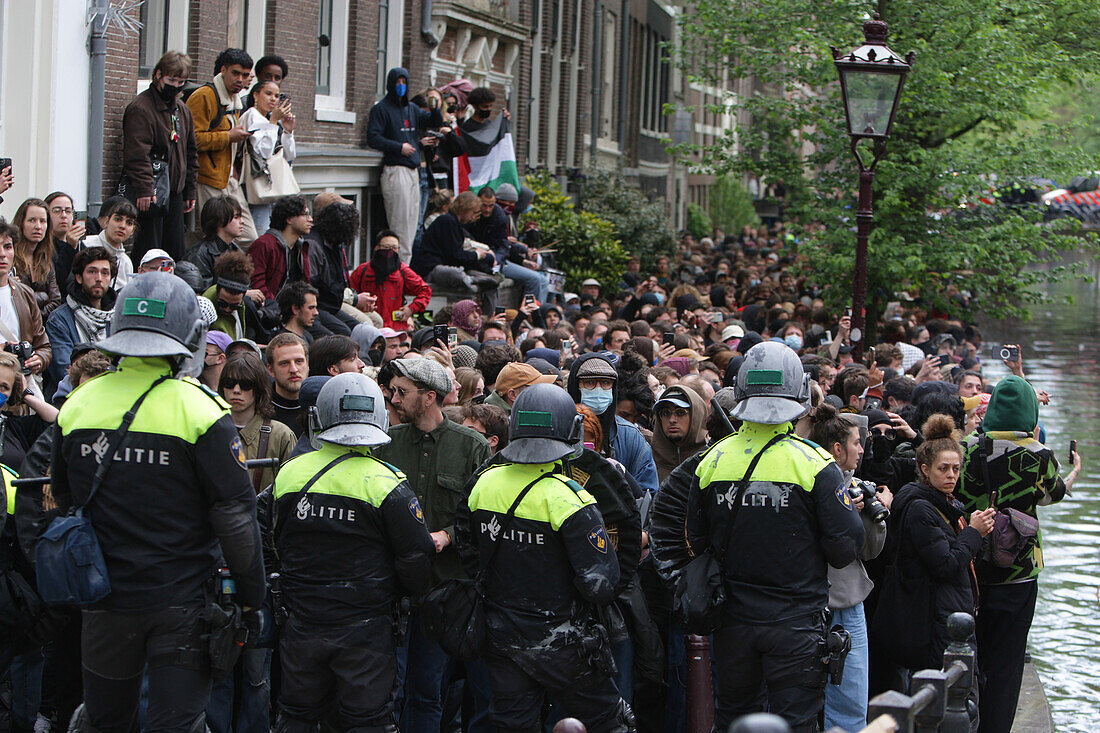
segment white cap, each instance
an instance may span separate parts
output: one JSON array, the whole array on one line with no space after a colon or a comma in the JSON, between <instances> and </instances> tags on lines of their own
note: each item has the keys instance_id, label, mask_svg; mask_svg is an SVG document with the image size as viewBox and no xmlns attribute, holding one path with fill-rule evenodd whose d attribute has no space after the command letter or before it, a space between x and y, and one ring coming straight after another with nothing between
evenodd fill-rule
<instances>
[{"instance_id":1,"label":"white cap","mask_svg":"<svg viewBox=\"0 0 1100 733\"><path fill-rule=\"evenodd\" d=\"M600 287L601 283L597 279L593 278L588 278L581 283L582 287L587 286L593 286Z\"/></svg>"},{"instance_id":2,"label":"white cap","mask_svg":"<svg viewBox=\"0 0 1100 733\"><path fill-rule=\"evenodd\" d=\"M139 264L139 267L144 265L153 260L164 258L174 263L176 261L165 250L156 248L154 248L147 251L143 256Z\"/></svg>"}]
</instances>

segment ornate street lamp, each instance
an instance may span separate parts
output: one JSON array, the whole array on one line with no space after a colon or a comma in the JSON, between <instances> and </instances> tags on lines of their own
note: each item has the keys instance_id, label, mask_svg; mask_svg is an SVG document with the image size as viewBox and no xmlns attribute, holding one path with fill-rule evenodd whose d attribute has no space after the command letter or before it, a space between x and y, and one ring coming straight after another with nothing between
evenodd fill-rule
<instances>
[{"instance_id":1,"label":"ornate street lamp","mask_svg":"<svg viewBox=\"0 0 1100 733\"><path fill-rule=\"evenodd\" d=\"M912 51L903 59L887 46L888 25L876 14L863 24L865 43L844 55L832 46L832 52L840 79L851 149L859 168L859 193L857 213L857 244L853 294L851 339L854 343L853 356L857 361L862 358L867 280L868 239L873 216L873 190L874 168L884 153L886 141L890 136L905 78L911 67L915 55ZM870 138L872 157L870 164L866 163L859 149L859 142Z\"/></svg>"}]
</instances>

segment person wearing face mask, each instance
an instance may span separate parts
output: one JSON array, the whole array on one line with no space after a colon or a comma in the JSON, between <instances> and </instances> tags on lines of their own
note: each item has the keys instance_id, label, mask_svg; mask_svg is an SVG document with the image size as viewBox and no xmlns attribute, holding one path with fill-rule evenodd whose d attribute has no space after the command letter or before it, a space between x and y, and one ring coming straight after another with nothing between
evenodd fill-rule
<instances>
[{"instance_id":1,"label":"person wearing face mask","mask_svg":"<svg viewBox=\"0 0 1100 733\"><path fill-rule=\"evenodd\" d=\"M798 323L792 322L787 322L776 334L776 340L780 340L798 353L804 347L804 335L801 327Z\"/></svg>"},{"instance_id":2,"label":"person wearing face mask","mask_svg":"<svg viewBox=\"0 0 1100 733\"><path fill-rule=\"evenodd\" d=\"M380 232L370 260L358 266L350 275L351 286L355 291L368 293L376 298L372 308L381 316L384 327L407 332L410 328L409 321L414 314L424 312L427 308L432 295L432 288L406 264L401 262L399 254L399 237L391 230L387 229ZM412 296L412 301L405 305L405 296Z\"/></svg>"},{"instance_id":3,"label":"person wearing face mask","mask_svg":"<svg viewBox=\"0 0 1100 733\"><path fill-rule=\"evenodd\" d=\"M619 461L647 492L656 492L658 485L658 477L650 446L635 425L616 415L618 383L618 374L611 360L614 356L607 351L584 354L575 360L570 370L567 389L574 402L588 406L599 416L609 456Z\"/></svg>"},{"instance_id":4,"label":"person wearing face mask","mask_svg":"<svg viewBox=\"0 0 1100 733\"><path fill-rule=\"evenodd\" d=\"M387 221L399 239L399 253L402 263L408 264L412 257L413 244L420 215L420 188L419 171L421 163L420 140L424 131L429 128L437 128L443 124L439 108L426 111L408 103L409 73L405 68L396 67L389 70L386 83L386 95L371 108L367 128L367 145L383 153L383 171L381 177L381 186Z\"/></svg>"},{"instance_id":5,"label":"person wearing face mask","mask_svg":"<svg viewBox=\"0 0 1100 733\"><path fill-rule=\"evenodd\" d=\"M179 97L191 73L192 63L188 55L171 50L162 56L154 68L149 88L137 95L125 110L123 120L123 174L133 187L139 213L137 230L132 253L133 261L139 261L149 249L164 249L176 260L181 259L185 249L184 230L184 214L194 209L197 193L198 155L194 125L191 110ZM169 201L156 201L151 158L168 161L169 187Z\"/></svg>"}]
</instances>

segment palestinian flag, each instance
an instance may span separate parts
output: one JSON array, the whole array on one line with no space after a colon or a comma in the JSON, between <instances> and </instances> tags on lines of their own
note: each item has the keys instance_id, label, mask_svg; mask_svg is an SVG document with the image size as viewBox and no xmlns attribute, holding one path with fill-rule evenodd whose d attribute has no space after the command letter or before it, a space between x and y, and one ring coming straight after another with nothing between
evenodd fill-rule
<instances>
[{"instance_id":1,"label":"palestinian flag","mask_svg":"<svg viewBox=\"0 0 1100 733\"><path fill-rule=\"evenodd\" d=\"M487 185L495 190L503 183L511 183L518 192L520 185L515 150L509 120L499 114L485 123L470 119L460 128L459 133L467 144L468 154L456 157L453 162L453 176L457 193L468 190L476 192Z\"/></svg>"}]
</instances>

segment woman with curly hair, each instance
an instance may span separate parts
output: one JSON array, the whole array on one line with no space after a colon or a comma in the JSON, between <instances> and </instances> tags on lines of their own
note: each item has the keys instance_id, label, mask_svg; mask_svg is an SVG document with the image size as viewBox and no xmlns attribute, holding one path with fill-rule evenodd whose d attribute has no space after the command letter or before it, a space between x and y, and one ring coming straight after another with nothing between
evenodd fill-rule
<instances>
[{"instance_id":1,"label":"woman with curly hair","mask_svg":"<svg viewBox=\"0 0 1100 733\"><path fill-rule=\"evenodd\" d=\"M314 202L315 211L312 231L302 239L300 255L291 264L289 280L305 280L318 290L318 319L320 328L314 337L330 334L347 335L361 321L341 306L346 304L364 312L373 297L352 291L348 275L348 262L345 248L354 242L360 230L360 215L354 204L342 198L322 206L319 202L326 194L320 194Z\"/></svg>"}]
</instances>

